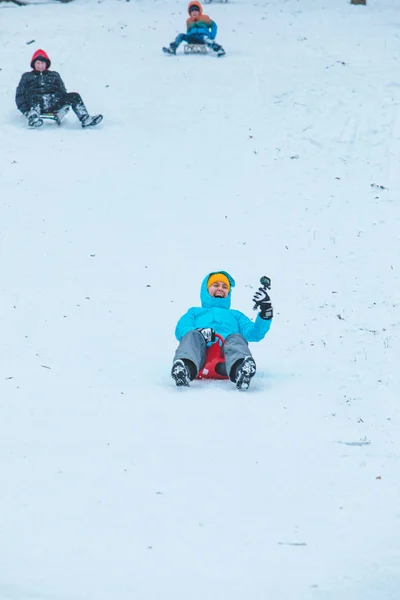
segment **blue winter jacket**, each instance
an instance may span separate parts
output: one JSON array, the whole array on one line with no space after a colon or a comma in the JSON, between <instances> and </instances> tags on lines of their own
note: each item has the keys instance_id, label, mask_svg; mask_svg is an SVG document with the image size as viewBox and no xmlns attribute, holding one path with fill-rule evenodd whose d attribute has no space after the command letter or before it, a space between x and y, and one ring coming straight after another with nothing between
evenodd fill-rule
<instances>
[{"instance_id":1,"label":"blue winter jacket","mask_svg":"<svg viewBox=\"0 0 400 600\"><path fill-rule=\"evenodd\" d=\"M187 20L187 34L190 35L200 37L206 36L213 40L215 39L217 32L217 26L215 22L211 20L207 15L202 16L198 19L194 20L190 19Z\"/></svg>"},{"instance_id":2,"label":"blue winter jacket","mask_svg":"<svg viewBox=\"0 0 400 600\"><path fill-rule=\"evenodd\" d=\"M201 302L201 307L192 307L178 321L175 332L176 338L180 341L183 336L191 330L209 327L224 338L233 333L239 333L249 342L257 342L262 340L270 328L272 320L263 320L258 314L254 322L252 321L240 311L230 309L232 288L236 285L234 280L226 271L216 271L216 273L223 273L230 280L231 290L226 298L215 298L210 295L207 288L207 284L209 277L214 273L209 273L202 282L200 294Z\"/></svg>"}]
</instances>

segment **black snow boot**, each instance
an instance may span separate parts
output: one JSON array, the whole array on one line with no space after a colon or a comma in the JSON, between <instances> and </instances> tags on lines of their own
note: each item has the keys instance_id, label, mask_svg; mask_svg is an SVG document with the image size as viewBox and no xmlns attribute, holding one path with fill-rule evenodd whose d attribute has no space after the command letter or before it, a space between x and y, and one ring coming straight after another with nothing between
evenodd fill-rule
<instances>
[{"instance_id":1,"label":"black snow boot","mask_svg":"<svg viewBox=\"0 0 400 600\"><path fill-rule=\"evenodd\" d=\"M250 382L252 378L256 372L256 365L254 360L251 356L247 356L237 366L234 380L236 384L237 389L242 390L246 390L249 388Z\"/></svg>"},{"instance_id":2,"label":"black snow boot","mask_svg":"<svg viewBox=\"0 0 400 600\"><path fill-rule=\"evenodd\" d=\"M81 121L82 128L91 127L93 127L97 125L102 121L103 117L101 114L93 116L87 115L82 118Z\"/></svg>"},{"instance_id":3,"label":"black snow boot","mask_svg":"<svg viewBox=\"0 0 400 600\"><path fill-rule=\"evenodd\" d=\"M175 43L171 43L168 47L164 47L162 48L163 52L168 54L175 55L176 55L177 46Z\"/></svg>"},{"instance_id":4,"label":"black snow boot","mask_svg":"<svg viewBox=\"0 0 400 600\"><path fill-rule=\"evenodd\" d=\"M184 386L189 387L191 379L190 374L190 370L183 360L177 359L173 364L171 372L171 375L175 381L177 387Z\"/></svg>"},{"instance_id":5,"label":"black snow boot","mask_svg":"<svg viewBox=\"0 0 400 600\"><path fill-rule=\"evenodd\" d=\"M33 128L35 128L39 127L43 125L43 119L41 119L39 114L35 111L30 111L28 115L28 125Z\"/></svg>"},{"instance_id":6,"label":"black snow boot","mask_svg":"<svg viewBox=\"0 0 400 600\"><path fill-rule=\"evenodd\" d=\"M217 54L218 57L224 56L225 55L225 51L222 46L214 42L211 47L213 51Z\"/></svg>"}]
</instances>

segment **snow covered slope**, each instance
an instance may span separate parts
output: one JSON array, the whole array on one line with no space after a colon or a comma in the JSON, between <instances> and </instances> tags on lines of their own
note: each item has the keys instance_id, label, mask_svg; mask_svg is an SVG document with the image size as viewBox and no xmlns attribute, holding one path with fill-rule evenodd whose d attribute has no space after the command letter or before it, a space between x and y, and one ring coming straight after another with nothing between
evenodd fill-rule
<instances>
[{"instance_id":1,"label":"snow covered slope","mask_svg":"<svg viewBox=\"0 0 400 600\"><path fill-rule=\"evenodd\" d=\"M165 57L160 49L184 29L187 3L174 0L80 1L19 7L0 3L0 334L0 599L193 600L397 600L400 580L400 520L399 301L400 148L399 13L395 0L368 0L368 6L352 6L344 0L211 3L204 8L219 25L218 40L228 52L223 59L207 56ZM189 390L176 390L169 373L175 347L174 326L180 315L197 302L202 276L214 269L228 269L237 280L232 306L252 315L252 297L262 274L272 277L273 327L263 342L251 345L259 370L248 393L238 393L230 382L195 382ZM35 49L45 48L70 91L80 91L91 113L104 113L103 124L87 132L70 113L60 129L51 123L31 132L14 105L15 88Z\"/></svg>"}]
</instances>

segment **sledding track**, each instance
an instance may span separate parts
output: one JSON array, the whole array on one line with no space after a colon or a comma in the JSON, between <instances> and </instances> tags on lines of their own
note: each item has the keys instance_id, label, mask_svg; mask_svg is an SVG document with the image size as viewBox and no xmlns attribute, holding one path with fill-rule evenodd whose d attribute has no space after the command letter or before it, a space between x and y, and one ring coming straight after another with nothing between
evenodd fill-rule
<instances>
[{"instance_id":1,"label":"sledding track","mask_svg":"<svg viewBox=\"0 0 400 600\"><path fill-rule=\"evenodd\" d=\"M163 56L160 49L184 26L185 3L76 0L70 3L0 9L1 69L0 159L1 342L0 413L2 490L0 504L1 600L25 600L27 596L137 600L169 599L290 600L398 600L398 567L399 346L398 155L398 44L394 1L357 8L338 0L317 7L311 1L211 4L206 9L217 22L227 57ZM180 394L169 378L176 319L197 300L201 277L214 268L230 270L237 280L233 306L251 315L251 298L261 273L271 275L275 321L265 341L252 347L258 366L258 375L248 394L238 394L229 383L198 383ZM14 104L14 89L36 46L46 48L70 91L81 91L90 111L106 115L101 127L85 132L69 114L61 129L48 123L39 131L28 131Z\"/></svg>"}]
</instances>

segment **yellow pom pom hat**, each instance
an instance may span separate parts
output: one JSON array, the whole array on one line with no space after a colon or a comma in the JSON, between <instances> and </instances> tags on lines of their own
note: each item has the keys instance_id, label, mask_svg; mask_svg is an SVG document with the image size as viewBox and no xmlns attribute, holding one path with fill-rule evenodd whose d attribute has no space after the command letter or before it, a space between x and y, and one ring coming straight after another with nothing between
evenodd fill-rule
<instances>
[{"instance_id":1,"label":"yellow pom pom hat","mask_svg":"<svg viewBox=\"0 0 400 600\"><path fill-rule=\"evenodd\" d=\"M225 274L221 273L214 273L212 274L211 274L207 282L207 290L213 283L217 282L221 282L225 283L228 287L228 292L229 294L231 290L231 286L230 282L228 278Z\"/></svg>"}]
</instances>

